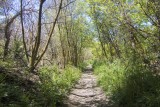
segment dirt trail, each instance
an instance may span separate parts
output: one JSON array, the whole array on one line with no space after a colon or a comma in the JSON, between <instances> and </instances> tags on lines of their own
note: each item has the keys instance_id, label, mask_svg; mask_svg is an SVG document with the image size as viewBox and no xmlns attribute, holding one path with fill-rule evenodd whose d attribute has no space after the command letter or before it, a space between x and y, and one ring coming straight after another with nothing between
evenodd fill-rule
<instances>
[{"instance_id":1,"label":"dirt trail","mask_svg":"<svg viewBox=\"0 0 160 107\"><path fill-rule=\"evenodd\" d=\"M97 86L97 81L95 76L94 76L92 71L93 71L91 66L88 66L85 70L85 71L82 75L80 79L73 89L71 91L69 96L68 97L67 103L68 107L109 107L107 106L108 100L108 99L105 95L101 88Z\"/></svg>"}]
</instances>

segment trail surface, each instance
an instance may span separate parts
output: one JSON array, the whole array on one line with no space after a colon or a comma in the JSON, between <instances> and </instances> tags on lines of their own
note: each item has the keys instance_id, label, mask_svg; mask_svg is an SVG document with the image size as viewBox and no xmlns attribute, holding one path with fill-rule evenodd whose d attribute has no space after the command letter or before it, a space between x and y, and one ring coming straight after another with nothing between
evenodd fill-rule
<instances>
[{"instance_id":1,"label":"trail surface","mask_svg":"<svg viewBox=\"0 0 160 107\"><path fill-rule=\"evenodd\" d=\"M108 99L105 95L102 89L101 88L97 86L97 81L95 76L94 76L92 71L93 71L91 66L90 66L86 68L80 79L73 89L71 91L68 97L67 103L68 101L68 107L108 107L107 104L108 103Z\"/></svg>"}]
</instances>

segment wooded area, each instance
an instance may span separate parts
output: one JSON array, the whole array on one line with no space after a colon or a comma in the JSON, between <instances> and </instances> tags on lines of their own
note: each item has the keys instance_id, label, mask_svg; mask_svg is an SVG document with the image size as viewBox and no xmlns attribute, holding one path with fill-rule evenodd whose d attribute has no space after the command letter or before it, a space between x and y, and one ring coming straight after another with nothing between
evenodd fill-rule
<instances>
[{"instance_id":1,"label":"wooded area","mask_svg":"<svg viewBox=\"0 0 160 107\"><path fill-rule=\"evenodd\" d=\"M27 107L62 107L63 100L79 78L86 66L90 64L93 65L94 73L98 79L98 83L103 89L106 95L110 97L110 102L113 107L160 107L160 0L1 0L0 3L0 106L5 107L18 107L22 106Z\"/></svg>"}]
</instances>

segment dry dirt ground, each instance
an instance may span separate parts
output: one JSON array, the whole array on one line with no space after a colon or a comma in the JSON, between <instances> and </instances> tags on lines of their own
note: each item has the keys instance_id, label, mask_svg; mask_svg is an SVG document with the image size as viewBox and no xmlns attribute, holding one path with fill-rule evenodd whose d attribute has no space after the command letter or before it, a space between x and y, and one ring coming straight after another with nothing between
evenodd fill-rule
<instances>
[{"instance_id":1,"label":"dry dirt ground","mask_svg":"<svg viewBox=\"0 0 160 107\"><path fill-rule=\"evenodd\" d=\"M71 91L68 97L67 103L67 107L108 107L108 103L109 101L102 89L102 88L97 86L97 81L96 76L93 75L92 68L90 67L88 67L84 72L81 77L77 84L75 86Z\"/></svg>"}]
</instances>

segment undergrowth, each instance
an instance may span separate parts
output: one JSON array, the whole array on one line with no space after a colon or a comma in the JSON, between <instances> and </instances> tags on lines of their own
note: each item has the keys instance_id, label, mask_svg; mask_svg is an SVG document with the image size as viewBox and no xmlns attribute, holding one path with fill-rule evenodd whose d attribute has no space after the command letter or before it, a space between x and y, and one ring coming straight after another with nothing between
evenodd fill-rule
<instances>
[{"instance_id":1,"label":"undergrowth","mask_svg":"<svg viewBox=\"0 0 160 107\"><path fill-rule=\"evenodd\" d=\"M98 81L99 85L101 85L106 93L109 95L113 94L114 92L118 90L122 87L122 83L124 78L124 66L122 66L120 65L120 61L115 61L112 63L104 63L100 62L100 65L98 62L98 66L95 66L94 64L95 69L93 70L96 72L94 72L98 77Z\"/></svg>"},{"instance_id":2,"label":"undergrowth","mask_svg":"<svg viewBox=\"0 0 160 107\"><path fill-rule=\"evenodd\" d=\"M60 71L55 67L44 67L39 71L41 71L40 76L42 83L40 86L42 91L43 91L43 95L42 95L44 99L43 100L45 104L45 106L50 106L52 107L56 105L57 104L61 104L64 98L67 94L68 92L73 86L77 79L78 80L80 76L80 71L76 68L69 66L64 69L65 70Z\"/></svg>"},{"instance_id":3,"label":"undergrowth","mask_svg":"<svg viewBox=\"0 0 160 107\"><path fill-rule=\"evenodd\" d=\"M8 76L9 74L5 75L7 74L2 73L2 69L0 69L1 70L0 77L0 106L5 107L56 107L57 105L61 105L63 100L76 81L79 79L80 75L81 74L79 69L76 68L71 66L67 66L66 69L61 70L56 67L57 66L51 67L47 66L42 68L38 71L38 75L40 79L40 81L38 81L34 84L30 83L30 81L28 81L29 83L28 85L24 85L27 84L19 78L12 77L12 75ZM34 86L32 87L28 87L29 85Z\"/></svg>"},{"instance_id":4,"label":"undergrowth","mask_svg":"<svg viewBox=\"0 0 160 107\"><path fill-rule=\"evenodd\" d=\"M94 71L98 78L98 82L101 87L103 88L107 95L111 97L111 101L113 102L113 106L124 107L160 107L160 76L153 73L151 69L148 65L145 65L141 59L132 59L132 61L129 61L128 59L128 64L124 63L123 64L120 60L116 60L111 63L107 62L100 63L96 64L98 65L94 64Z\"/></svg>"}]
</instances>

